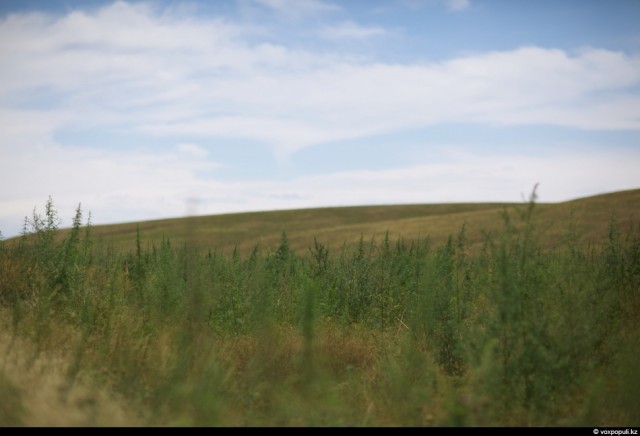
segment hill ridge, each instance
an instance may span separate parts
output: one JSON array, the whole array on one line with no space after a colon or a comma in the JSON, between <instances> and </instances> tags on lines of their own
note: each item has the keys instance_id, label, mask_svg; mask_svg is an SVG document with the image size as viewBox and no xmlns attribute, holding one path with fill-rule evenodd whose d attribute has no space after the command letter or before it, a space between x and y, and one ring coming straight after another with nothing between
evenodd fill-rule
<instances>
[{"instance_id":1,"label":"hill ridge","mask_svg":"<svg viewBox=\"0 0 640 436\"><path fill-rule=\"evenodd\" d=\"M134 249L138 228L143 243L153 244L166 238L177 244L186 243L203 249L227 251L237 249L242 253L249 253L258 244L264 249L272 249L278 246L283 232L287 233L288 241L294 251L302 252L312 245L315 238L325 245L336 248L347 242L357 242L360 238L381 240L387 233L391 239L411 239L429 237L435 242L444 240L451 234L456 234L465 224L470 246L482 243L483 232L497 232L502 225L500 215L505 211L513 213L527 202L462 202L458 203L441 203L340 206L231 213L171 218L144 221L91 226L93 234L117 248L127 250ZM572 210L575 223L579 226L582 240L596 242L605 239L613 210L623 231L631 225L633 220L640 218L640 188L594 195L556 203L535 202L536 219L544 230L543 236L550 244L562 237Z\"/></svg>"}]
</instances>

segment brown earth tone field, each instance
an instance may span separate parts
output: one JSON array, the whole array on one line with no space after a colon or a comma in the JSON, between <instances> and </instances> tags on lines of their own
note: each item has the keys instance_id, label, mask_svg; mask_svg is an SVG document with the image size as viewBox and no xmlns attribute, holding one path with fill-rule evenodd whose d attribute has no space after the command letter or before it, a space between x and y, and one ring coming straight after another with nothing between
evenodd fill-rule
<instances>
[{"instance_id":1,"label":"brown earth tone field","mask_svg":"<svg viewBox=\"0 0 640 436\"><path fill-rule=\"evenodd\" d=\"M97 226L93 228L95 236L119 249L130 250L135 248L136 232L139 227L141 241L145 244L159 243L163 237L169 239L176 247L185 242L203 249L220 250L228 254L236 247L241 254L249 254L258 242L263 249L277 248L282 236L282 232L286 232L292 250L301 253L313 245L314 238L328 247L338 249L345 243L357 242L360 238L382 240L388 232L390 240L428 238L436 244L445 240L450 234L457 234L465 224L470 249L481 245L485 234L498 232L504 225L502 215L505 210L515 218L518 212L526 207L524 203L472 203L342 207L243 213L180 218ZM612 211L622 233L626 230L634 218L640 217L640 188L582 198L560 203L537 203L535 222L545 245L553 246L561 242L567 231L571 215L579 241L597 243L606 240Z\"/></svg>"}]
</instances>

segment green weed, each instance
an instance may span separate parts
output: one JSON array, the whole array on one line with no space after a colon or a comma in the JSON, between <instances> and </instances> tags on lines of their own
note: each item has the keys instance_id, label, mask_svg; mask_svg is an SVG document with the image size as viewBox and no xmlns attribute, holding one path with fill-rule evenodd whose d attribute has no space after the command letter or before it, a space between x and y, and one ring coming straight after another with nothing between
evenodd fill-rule
<instances>
[{"instance_id":1,"label":"green weed","mask_svg":"<svg viewBox=\"0 0 640 436\"><path fill-rule=\"evenodd\" d=\"M73 331L76 339L66 344L68 386L89 373L99 384L138 405L152 425L219 426L276 425L281 426L580 425L637 426L637 351L640 305L640 230L629 224L623 231L612 214L605 246L586 242L574 215L568 214L562 244L550 245L543 242L534 190L528 203L501 212L502 229L485 232L481 246L471 246L467 224L437 243L428 237L391 240L388 231L381 239L360 237L355 243L323 244L317 237L306 251L294 250L285 231L273 250L256 243L246 256L238 248L229 254L192 244L176 244L168 238L146 241L143 227L137 227L131 251L121 251L98 237L78 206L69 231L61 232L51 198L46 204L44 217L34 212L17 243L0 242L0 303L11 316L11 335L28 337L35 345L35 358L53 352L61 331ZM3 421L20 423L24 420L19 409L2 409ZM0 388L5 394L15 387L5 379Z\"/></svg>"}]
</instances>

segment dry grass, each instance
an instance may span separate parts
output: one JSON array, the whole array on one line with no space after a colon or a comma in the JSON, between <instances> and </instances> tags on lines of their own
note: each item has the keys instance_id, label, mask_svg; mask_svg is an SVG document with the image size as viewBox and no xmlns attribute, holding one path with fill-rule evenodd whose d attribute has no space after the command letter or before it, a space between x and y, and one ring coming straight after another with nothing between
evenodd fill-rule
<instances>
[{"instance_id":1,"label":"dry grass","mask_svg":"<svg viewBox=\"0 0 640 436\"><path fill-rule=\"evenodd\" d=\"M56 344L45 351L39 352L32 342L19 336L13 337L3 321L0 336L0 426L7 427L17 426L40 427L104 427L141 426L144 422L123 399L116 396L104 386L95 386L95 381L90 374L81 372L72 378L73 352L71 345L77 338L71 333L58 328L52 339ZM2 320L7 318L4 312Z\"/></svg>"},{"instance_id":2,"label":"dry grass","mask_svg":"<svg viewBox=\"0 0 640 436\"><path fill-rule=\"evenodd\" d=\"M391 241L401 237L407 240L430 238L434 243L442 242L451 234L456 234L465 223L467 232L468 246L472 249L481 245L486 232L498 233L503 226L501 214L505 209L512 214L525 206L521 203L478 203L456 204L442 204L344 207L229 214L170 219L112 225L94 226L93 234L120 249L131 250L135 248L137 226L139 226L143 245L159 243L163 237L170 239L175 247L185 243L205 249L220 250L229 254L236 246L242 255L248 255L258 242L262 248L271 249L278 246L283 231L287 232L291 249L299 253L306 252L313 243L313 237L329 248L338 249L345 243L356 242L359 238L382 240L388 231ZM620 228L623 232L634 217L640 216L640 189L636 189L589 197L561 203L538 203L536 208L537 220L545 244L554 245L562 241L558 238L565 234L567 220L572 212L580 241L598 242L606 240L611 211L615 210ZM64 237L66 233L62 231L59 236Z\"/></svg>"}]
</instances>

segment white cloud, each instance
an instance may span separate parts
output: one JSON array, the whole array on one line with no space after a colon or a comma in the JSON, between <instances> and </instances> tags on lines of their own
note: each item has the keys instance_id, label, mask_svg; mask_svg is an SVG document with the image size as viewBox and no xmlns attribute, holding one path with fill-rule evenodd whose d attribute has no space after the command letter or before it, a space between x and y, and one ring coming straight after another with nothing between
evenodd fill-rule
<instances>
[{"instance_id":1,"label":"white cloud","mask_svg":"<svg viewBox=\"0 0 640 436\"><path fill-rule=\"evenodd\" d=\"M619 53L591 50L572 57L563 51L528 47L514 51L482 54L430 65L336 64L297 73L278 71L246 76L240 80L229 78L214 94L217 101L224 101L232 108L243 104L247 107L241 116L218 115L201 119L146 125L141 127L147 132L158 134L187 135L191 132L211 136L240 137L269 142L279 152L292 152L314 144L445 122L471 122L510 125L542 123L592 129L640 129L640 97L624 91L640 82L640 70L637 58Z\"/></svg>"},{"instance_id":2,"label":"white cloud","mask_svg":"<svg viewBox=\"0 0 640 436\"><path fill-rule=\"evenodd\" d=\"M80 201L85 212L91 210L95 222L131 221L156 217L167 217L182 216L187 199L207 190L219 190L222 185L209 179L212 172L221 165L206 159L206 151L194 144L181 144L173 149L162 152L120 151L110 151L64 146L50 143L45 146L13 149L11 153L2 152L3 170L0 174L0 186L13 187L4 190L0 200L0 230L7 236L16 235L25 215L29 215L35 206L41 207L50 194L58 206L62 218L71 218L73 211Z\"/></svg>"},{"instance_id":3,"label":"white cloud","mask_svg":"<svg viewBox=\"0 0 640 436\"><path fill-rule=\"evenodd\" d=\"M318 34L323 38L333 40L366 40L374 37L378 37L387 35L391 32L384 28L376 26L363 26L351 21L346 21L339 24L324 27L319 30Z\"/></svg>"},{"instance_id":4,"label":"white cloud","mask_svg":"<svg viewBox=\"0 0 640 436\"><path fill-rule=\"evenodd\" d=\"M204 158L210 153L206 149L196 144L186 143L178 144L177 148L180 153L186 156L197 158Z\"/></svg>"},{"instance_id":5,"label":"white cloud","mask_svg":"<svg viewBox=\"0 0 640 436\"><path fill-rule=\"evenodd\" d=\"M141 126L143 132L156 136L173 136L194 135L207 137L234 138L246 139L260 142L265 141L272 144L273 151L278 158L283 159L299 150L318 143L331 141L359 136L359 132L339 129L323 130L311 122L265 117L215 117L181 122L152 124Z\"/></svg>"},{"instance_id":6,"label":"white cloud","mask_svg":"<svg viewBox=\"0 0 640 436\"><path fill-rule=\"evenodd\" d=\"M262 189L255 191L265 195L286 194L291 198L302 199L288 202L299 207L310 207L314 205L388 204L411 203L458 202L487 201L509 201L518 202L527 197L536 183L540 183L539 200L547 202L569 200L577 197L612 191L635 188L640 185L640 176L637 171L637 164L640 160L640 150L585 152L576 155L565 152L556 153L551 156L531 156L514 154L507 157L491 153L483 155L467 151L459 151L449 148L448 157L443 161L375 171L371 170L351 171L326 175L302 177L286 184L278 183L262 183Z\"/></svg>"},{"instance_id":7,"label":"white cloud","mask_svg":"<svg viewBox=\"0 0 640 436\"><path fill-rule=\"evenodd\" d=\"M436 63L390 64L350 60L337 54L316 53L269 43L250 43L244 39L242 28L223 20L169 15L142 4L117 3L92 13L74 12L58 18L37 14L14 14L0 21L0 56L4 62L0 74L0 124L4 132L3 145L33 141L36 133L44 142L63 127L82 126L176 136L176 142L188 142L192 133L212 137L233 137L265 142L281 156L315 144L447 122L473 122L505 125L543 123L593 129L640 129L640 97L634 90L640 82L640 57L591 47L576 53L537 47L525 47L515 50L468 55ZM385 29L364 27L343 22L343 35L370 35ZM319 2L294 2L298 8L329 10L331 4ZM270 2L271 7L285 7L286 2Z\"/></svg>"},{"instance_id":8,"label":"white cloud","mask_svg":"<svg viewBox=\"0 0 640 436\"><path fill-rule=\"evenodd\" d=\"M69 226L76 206L81 202L85 213L90 211L95 224L176 217L192 214L196 203L199 214L348 205L496 201L518 202L527 197L536 183L540 183L539 202L561 201L605 192L636 188L640 185L637 163L640 159L640 150L615 148L598 151L582 151L577 154L564 151L535 156L513 153L509 156L492 153L477 153L468 148L453 149L449 147L443 160L380 170L347 171L322 175L309 175L283 180L269 180L226 182L214 178L217 164L207 160L199 146L182 144L171 150L153 154L137 151L94 151L51 145L33 150L19 150L3 159L7 169L0 174L0 185L15 187L0 196L0 229L5 237L18 234L24 216L29 215L34 207L41 209L50 194L65 225Z\"/></svg>"},{"instance_id":9,"label":"white cloud","mask_svg":"<svg viewBox=\"0 0 640 436\"><path fill-rule=\"evenodd\" d=\"M463 11L469 9L471 5L469 0L445 0L446 2L447 8L452 11Z\"/></svg>"},{"instance_id":10,"label":"white cloud","mask_svg":"<svg viewBox=\"0 0 640 436\"><path fill-rule=\"evenodd\" d=\"M319 0L254 0L255 2L280 14L290 18L301 18L306 16L315 15L322 13L333 12L341 10L341 7L335 4Z\"/></svg>"},{"instance_id":11,"label":"white cloud","mask_svg":"<svg viewBox=\"0 0 640 436\"><path fill-rule=\"evenodd\" d=\"M455 12L459 12L467 10L471 8L471 4L470 0L399 0L403 5L411 9L421 9L425 7L444 7L450 11Z\"/></svg>"},{"instance_id":12,"label":"white cloud","mask_svg":"<svg viewBox=\"0 0 640 436\"><path fill-rule=\"evenodd\" d=\"M183 214L186 198L200 198L199 213L357 203L490 200L529 191L535 182L541 181L541 193L555 193L544 200L567 199L576 192L564 180L570 167L576 180L585 190L622 189L640 185L634 177L639 156L579 155L577 162L567 155L551 161L524 158L509 162L475 156L457 158L450 164L437 164L370 173L345 173L280 182L226 183L210 179L220 164L212 162L204 144L218 138L250 140L267 144L280 159L314 145L444 123L477 123L497 125L549 124L587 129L640 129L640 59L638 55L587 47L575 53L540 47L472 54L434 63L393 64L352 59L339 53L316 52L272 43L254 42L255 34L247 38L244 27L225 20L185 15L174 16L150 5L119 2L93 12L74 12L58 17L34 13L12 14L0 20L0 162L0 186L7 187L0 195L0 229L6 236L35 205L42 205L50 194L71 215L80 200L99 222L145 219ZM135 151L123 152L76 148L60 143L59 134L68 129L149 136L180 145L158 153ZM337 10L331 3L316 1L290 3L272 0L267 6L273 9L293 7L310 14ZM370 36L385 30L345 22L342 36ZM607 168L606 174L593 170L598 163Z\"/></svg>"}]
</instances>

